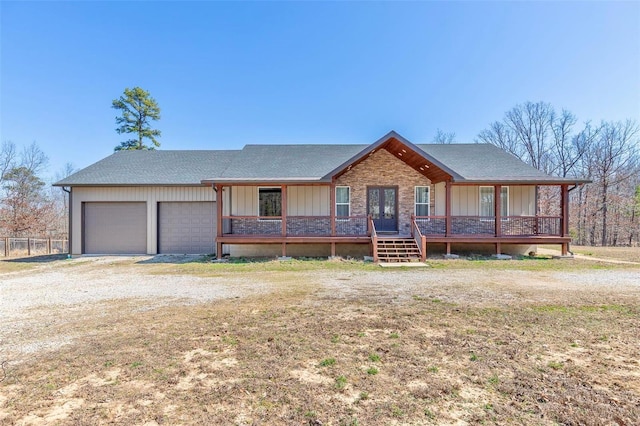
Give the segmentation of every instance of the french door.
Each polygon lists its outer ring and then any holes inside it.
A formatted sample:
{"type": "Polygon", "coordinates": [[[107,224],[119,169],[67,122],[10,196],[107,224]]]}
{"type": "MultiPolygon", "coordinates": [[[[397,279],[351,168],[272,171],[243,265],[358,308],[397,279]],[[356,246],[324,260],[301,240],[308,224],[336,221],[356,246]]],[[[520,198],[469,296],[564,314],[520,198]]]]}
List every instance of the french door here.
{"type": "Polygon", "coordinates": [[[377,232],[398,232],[398,206],[397,187],[367,187],[367,212],[372,218],[377,232]]]}

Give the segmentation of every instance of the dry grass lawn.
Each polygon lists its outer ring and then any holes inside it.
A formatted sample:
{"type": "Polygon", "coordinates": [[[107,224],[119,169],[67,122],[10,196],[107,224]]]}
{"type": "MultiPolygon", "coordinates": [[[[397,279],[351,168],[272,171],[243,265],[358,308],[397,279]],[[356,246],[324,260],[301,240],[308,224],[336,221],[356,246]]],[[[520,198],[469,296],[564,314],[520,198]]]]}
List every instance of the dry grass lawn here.
{"type": "MultiPolygon", "coordinates": [[[[85,306],[69,321],[29,331],[44,335],[70,333],[78,338],[56,350],[39,352],[24,360],[7,360],[0,372],[0,424],[139,424],[338,425],[449,424],[640,425],[640,287],[608,285],[581,288],[575,281],[562,286],[549,277],[553,271],[566,270],[574,277],[611,269],[640,275],[640,269],[568,260],[499,262],[433,262],[431,270],[389,271],[369,265],[320,263],[213,265],[204,263],[125,265],[122,273],[155,274],[173,273],[218,276],[244,274],[247,280],[264,281],[266,275],[273,290],[267,294],[185,306],[170,306],[140,311],[136,299],[118,300],[85,306]],[[406,280],[431,274],[439,278],[422,286],[404,287],[406,280]],[[371,284],[374,276],[383,276],[390,287],[371,284]],[[454,285],[448,281],[448,276],[457,277],[454,285]]],[[[68,309],[51,308],[46,315],[68,315],[68,309]]]]}
{"type": "Polygon", "coordinates": [[[577,254],[579,254],[601,258],[609,258],[619,260],[634,262],[640,262],[640,247],[601,247],[579,246],[571,246],[571,251],[577,254]]]}

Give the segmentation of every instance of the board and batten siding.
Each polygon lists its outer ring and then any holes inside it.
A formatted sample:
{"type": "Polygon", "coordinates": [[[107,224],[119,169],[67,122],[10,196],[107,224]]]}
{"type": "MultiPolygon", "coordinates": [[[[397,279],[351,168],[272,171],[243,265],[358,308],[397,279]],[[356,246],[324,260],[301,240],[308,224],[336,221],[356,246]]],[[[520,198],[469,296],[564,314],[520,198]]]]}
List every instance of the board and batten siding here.
{"type": "MultiPolygon", "coordinates": [[[[330,216],[330,186],[306,185],[287,185],[287,215],[292,216],[330,216]]],[[[235,216],[255,216],[259,214],[258,207],[258,188],[265,188],[270,186],[233,186],[231,189],[231,214],[235,216]]],[[[278,188],[281,186],[273,186],[272,187],[278,188]]]]}
{"type": "Polygon", "coordinates": [[[177,201],[183,202],[196,201],[216,201],[216,192],[209,186],[170,187],[154,186],[141,186],[137,187],[72,187],[72,254],[77,255],[81,254],[82,246],[82,203],[87,202],[146,202],[147,220],[147,254],[157,254],[158,231],[158,212],[157,203],[177,201]]]}
{"type": "MultiPolygon", "coordinates": [[[[451,189],[452,205],[452,215],[457,216],[475,216],[479,215],[479,186],[463,185],[453,185],[451,189]]],[[[536,196],[535,185],[509,185],[509,215],[514,216],[531,216],[536,214],[536,196]]],[[[435,185],[435,215],[444,216],[445,214],[446,191],[444,183],[439,183],[435,185]]]]}

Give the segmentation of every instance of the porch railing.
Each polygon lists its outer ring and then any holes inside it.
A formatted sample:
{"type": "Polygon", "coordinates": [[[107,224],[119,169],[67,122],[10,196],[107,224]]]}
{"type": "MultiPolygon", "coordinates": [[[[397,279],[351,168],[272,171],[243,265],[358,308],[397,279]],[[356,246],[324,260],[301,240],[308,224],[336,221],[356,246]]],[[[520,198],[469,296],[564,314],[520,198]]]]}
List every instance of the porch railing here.
{"type": "Polygon", "coordinates": [[[348,217],[336,217],[335,221],[336,233],[337,236],[367,236],[369,231],[368,226],[368,216],[350,216],[348,217]]]}
{"type": "Polygon", "coordinates": [[[530,236],[561,236],[561,217],[551,216],[508,216],[501,219],[501,230],[503,235],[530,236]]]}
{"type": "MultiPolygon", "coordinates": [[[[505,216],[500,218],[500,230],[502,236],[561,236],[561,216],[505,216]]],[[[451,216],[451,236],[462,236],[466,235],[479,236],[496,236],[495,216],[451,216]]],[[[428,236],[445,236],[447,216],[416,216],[413,221],[422,234],[428,236]]]]}
{"type": "Polygon", "coordinates": [[[421,261],[425,261],[427,253],[427,245],[426,236],[423,235],[415,220],[415,216],[412,215],[411,222],[411,234],[419,250],[421,257],[421,261]]]}
{"type": "Polygon", "coordinates": [[[375,228],[375,224],[372,218],[368,216],[369,230],[370,228],[372,247],[373,260],[376,264],[377,263],[379,259],[378,252],[378,238],[377,233],[375,228]]]}
{"type": "MultiPolygon", "coordinates": [[[[222,221],[223,235],[283,236],[283,223],[285,223],[285,236],[331,236],[331,216],[287,216],[285,222],[282,217],[238,216],[223,216],[222,221]]],[[[367,216],[335,217],[335,236],[368,236],[367,216]]]]}
{"type": "MultiPolygon", "coordinates": [[[[283,222],[283,217],[237,216],[224,216],[222,222],[224,235],[283,236],[283,223],[285,223],[285,236],[331,236],[331,216],[287,216],[283,222]]],[[[506,216],[500,218],[500,235],[505,236],[561,236],[561,216],[506,216]]],[[[450,236],[496,236],[496,221],[494,216],[451,216],[450,236]]],[[[370,234],[371,223],[366,216],[335,217],[335,236],[366,236],[370,234]]],[[[412,221],[412,236],[418,232],[423,236],[445,236],[447,227],[447,216],[415,216],[412,221]]]]}

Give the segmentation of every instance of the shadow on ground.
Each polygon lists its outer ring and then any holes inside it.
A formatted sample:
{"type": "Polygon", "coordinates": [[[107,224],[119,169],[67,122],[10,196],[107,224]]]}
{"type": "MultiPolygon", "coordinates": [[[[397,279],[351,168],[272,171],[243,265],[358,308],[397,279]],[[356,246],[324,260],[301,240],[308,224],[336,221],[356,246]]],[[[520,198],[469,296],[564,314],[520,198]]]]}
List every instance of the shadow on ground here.
{"type": "Polygon", "coordinates": [[[164,255],[156,255],[136,262],[136,264],[149,264],[168,263],[173,264],[196,263],[206,263],[211,261],[212,257],[204,255],[164,255]]]}
{"type": "Polygon", "coordinates": [[[46,255],[34,256],[15,258],[6,259],[2,260],[3,262],[18,263],[47,263],[62,260],[67,258],[67,254],[55,254],[51,255],[46,255]]]}

